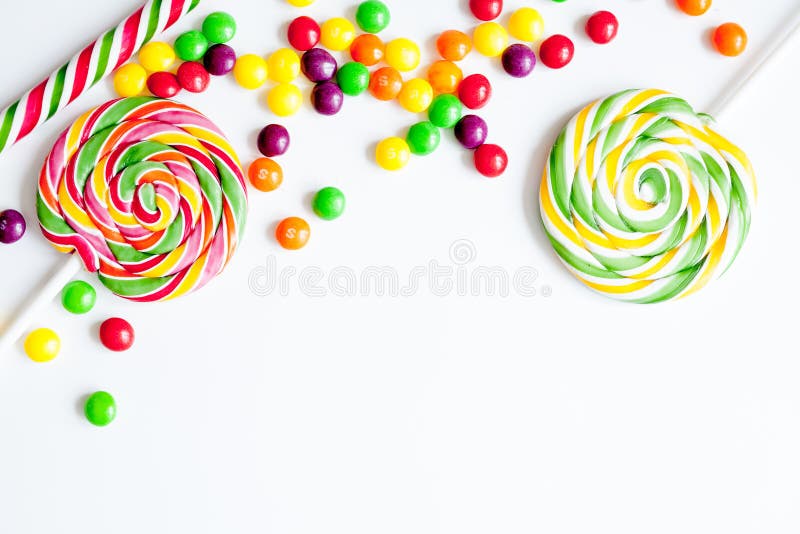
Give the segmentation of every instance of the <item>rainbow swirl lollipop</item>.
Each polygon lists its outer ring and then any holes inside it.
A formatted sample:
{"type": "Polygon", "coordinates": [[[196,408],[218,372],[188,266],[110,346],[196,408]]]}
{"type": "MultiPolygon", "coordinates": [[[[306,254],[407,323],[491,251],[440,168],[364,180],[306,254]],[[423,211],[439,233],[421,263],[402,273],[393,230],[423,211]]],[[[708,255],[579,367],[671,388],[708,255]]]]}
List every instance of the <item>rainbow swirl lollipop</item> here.
{"type": "Polygon", "coordinates": [[[117,295],[136,301],[160,301],[180,296],[201,287],[222,271],[233,254],[243,231],[247,212],[246,186],[238,157],[222,133],[210,120],[194,109],[174,102],[146,97],[113,100],[85,114],[60,136],[46,160],[39,179],[37,209],[42,233],[60,252],[76,252],[87,270],[98,273],[101,282],[117,295]]]}
{"type": "Polygon", "coordinates": [[[570,271],[589,287],[612,298],[639,303],[660,302],[689,295],[723,274],[736,258],[748,233],[757,189],[753,169],[745,154],[717,132],[710,116],[696,113],[686,101],[662,90],[627,90],[585,107],[567,124],[552,149],[541,185],[540,202],[542,220],[553,247],[570,271]]]}

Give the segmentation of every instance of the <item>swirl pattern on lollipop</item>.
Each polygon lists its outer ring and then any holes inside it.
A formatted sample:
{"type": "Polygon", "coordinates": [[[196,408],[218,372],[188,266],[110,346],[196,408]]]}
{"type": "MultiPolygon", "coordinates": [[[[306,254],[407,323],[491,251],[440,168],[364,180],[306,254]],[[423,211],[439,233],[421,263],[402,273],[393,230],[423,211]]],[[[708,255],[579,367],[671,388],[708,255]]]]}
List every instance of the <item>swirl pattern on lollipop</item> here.
{"type": "Polygon", "coordinates": [[[158,301],[177,297],[201,287],[222,271],[235,251],[245,225],[247,208],[246,186],[238,157],[220,130],[206,117],[190,107],[170,101],[146,97],[113,100],[84,114],[58,138],[42,169],[37,197],[37,208],[41,229],[47,239],[61,252],[77,252],[87,270],[97,273],[103,284],[116,294],[135,301],[158,301]]]}
{"type": "Polygon", "coordinates": [[[744,153],[719,133],[709,115],[697,114],[685,100],[664,91],[651,89],[625,91],[585,107],[565,126],[551,151],[540,189],[541,218],[552,245],[567,267],[587,286],[612,298],[639,303],[654,303],[687,296],[723,274],[735,259],[748,234],[757,190],[753,168],[744,153]]]}

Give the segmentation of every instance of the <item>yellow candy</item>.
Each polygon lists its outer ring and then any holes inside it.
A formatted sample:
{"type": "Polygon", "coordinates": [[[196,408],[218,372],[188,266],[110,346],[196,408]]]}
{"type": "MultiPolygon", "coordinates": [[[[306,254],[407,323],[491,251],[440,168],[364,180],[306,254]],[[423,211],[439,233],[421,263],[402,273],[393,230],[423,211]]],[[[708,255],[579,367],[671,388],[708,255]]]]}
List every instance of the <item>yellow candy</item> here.
{"type": "Polygon", "coordinates": [[[416,43],[408,39],[402,38],[390,41],[385,48],[385,59],[388,64],[399,71],[404,72],[417,68],[420,62],[420,50],[416,43]]]}
{"type": "Polygon", "coordinates": [[[305,7],[310,5],[315,1],[313,0],[287,0],[288,3],[293,6],[298,7],[305,7]]]}
{"type": "Polygon", "coordinates": [[[321,27],[321,35],[320,39],[322,46],[331,50],[338,51],[342,51],[348,49],[356,36],[355,26],[348,20],[340,17],[336,17],[328,20],[323,23],[321,27]]]}
{"type": "Polygon", "coordinates": [[[475,28],[473,36],[474,46],[477,51],[486,56],[491,57],[499,56],[507,47],[509,38],[506,29],[496,22],[485,22],[475,28]]]}
{"type": "Polygon", "coordinates": [[[270,109],[273,113],[281,117],[286,117],[295,114],[301,107],[303,97],[300,89],[295,85],[288,83],[281,83],[272,88],[268,93],[267,98],[267,102],[270,109]]]}
{"type": "Polygon", "coordinates": [[[416,113],[420,113],[426,111],[430,106],[433,99],[434,93],[432,86],[426,79],[416,78],[408,81],[404,84],[397,98],[402,107],[411,112],[416,113]]]}
{"type": "Polygon", "coordinates": [[[383,169],[391,171],[400,170],[408,164],[411,154],[410,149],[407,143],[404,139],[397,137],[390,137],[380,142],[377,147],[376,152],[376,161],[383,169]]]}
{"type": "Polygon", "coordinates": [[[267,61],[268,65],[268,73],[271,80],[281,83],[287,83],[296,79],[300,73],[300,59],[297,53],[293,50],[286,48],[281,48],[270,55],[267,61]]]}
{"type": "Polygon", "coordinates": [[[512,14],[509,21],[509,33],[515,38],[522,41],[533,42],[539,40],[542,36],[544,32],[544,21],[540,13],[535,9],[529,7],[525,7],[519,9],[512,14]]]}
{"type": "Polygon", "coordinates": [[[143,67],[138,64],[132,63],[121,66],[115,73],[113,80],[114,89],[120,97],[131,97],[138,96],[144,91],[147,79],[147,73],[143,67]]]}
{"type": "Polygon", "coordinates": [[[46,328],[40,328],[29,333],[24,342],[24,349],[29,358],[36,362],[47,362],[53,360],[58,354],[60,350],[60,340],[57,334],[53,330],[46,328]]]}
{"type": "Polygon", "coordinates": [[[233,72],[235,79],[240,86],[246,89],[254,89],[258,88],[264,84],[268,77],[268,65],[266,61],[258,55],[252,54],[247,54],[239,57],[236,61],[233,72]]]}
{"type": "Polygon", "coordinates": [[[175,61],[176,57],[174,50],[169,44],[162,42],[151,42],[144,45],[139,52],[139,62],[148,72],[155,72],[168,71],[175,61]]]}

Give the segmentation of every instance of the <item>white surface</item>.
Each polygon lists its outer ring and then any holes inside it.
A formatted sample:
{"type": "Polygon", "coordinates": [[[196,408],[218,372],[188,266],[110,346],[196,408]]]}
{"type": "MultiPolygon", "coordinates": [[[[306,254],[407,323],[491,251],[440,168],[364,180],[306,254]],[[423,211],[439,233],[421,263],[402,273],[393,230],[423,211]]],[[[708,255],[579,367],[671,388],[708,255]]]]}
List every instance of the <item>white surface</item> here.
{"type": "MultiPolygon", "coordinates": [[[[507,147],[512,159],[507,175],[495,182],[479,178],[451,137],[434,156],[416,160],[401,174],[386,175],[372,164],[374,142],[401,133],[414,119],[399,108],[364,97],[348,100],[341,116],[316,117],[310,109],[285,122],[294,136],[291,153],[281,160],[287,175],[284,187],[272,194],[253,193],[246,240],[225,275],[196,295],[166,304],[136,306],[101,292],[98,305],[87,317],[68,316],[55,301],[37,322],[59,330],[65,348],[52,364],[34,365],[18,348],[0,362],[0,533],[124,533],[163,532],[457,534],[487,533],[796,533],[800,528],[800,394],[795,303],[800,295],[798,280],[796,130],[797,47],[785,53],[723,118],[723,129],[750,153],[760,177],[760,205],[750,239],[732,271],[697,296],[677,303],[645,307],[619,304],[587,292],[557,261],[538,222],[536,193],[546,151],[565,120],[587,101],[630,86],[657,86],[676,91],[704,110],[798,7],[798,0],[719,0],[704,18],[685,17],[664,0],[608,2],[623,23],[619,39],[605,48],[593,45],[579,32],[583,17],[601,6],[594,2],[507,1],[507,10],[527,4],[542,9],[550,31],[575,35],[578,56],[562,73],[539,68],[529,80],[515,81],[502,74],[497,62],[472,56],[464,68],[490,72],[497,94],[487,111],[491,139],[507,147]],[[474,243],[477,265],[536,268],[538,296],[437,296],[426,288],[409,297],[306,297],[294,283],[288,295],[256,296],[248,289],[249,274],[273,255],[279,267],[364,270],[369,266],[393,266],[404,279],[415,265],[449,264],[449,245],[462,238],[474,243]],[[731,60],[718,56],[706,45],[710,28],[729,19],[743,22],[752,37],[748,56],[731,60]],[[111,314],[128,318],[137,329],[137,343],[128,353],[110,354],[96,342],[97,324],[111,314]],[[283,253],[271,237],[276,221],[297,213],[313,223],[312,243],[301,252],[283,253]],[[339,185],[348,194],[348,213],[338,222],[322,223],[308,210],[309,195],[323,185],[339,185]],[[96,389],[111,391],[119,403],[119,419],[106,429],[94,429],[81,418],[82,398],[96,389]]],[[[85,43],[136,8],[137,1],[18,2],[4,6],[5,31],[0,36],[1,102],[10,101],[85,43]]],[[[0,321],[7,317],[60,260],[33,228],[35,175],[53,139],[78,113],[111,97],[110,85],[102,84],[0,160],[0,207],[21,207],[32,226],[23,243],[0,249],[0,321]]],[[[185,99],[209,114],[229,135],[245,161],[255,157],[254,134],[273,118],[263,105],[263,91],[247,93],[218,78],[208,93],[185,99]]],[[[237,17],[241,29],[233,44],[238,51],[267,53],[279,46],[286,22],[299,13],[278,0],[206,1],[168,37],[195,26],[210,10],[227,9],[237,17]]],[[[385,37],[406,35],[425,43],[426,57],[433,58],[432,37],[448,27],[468,29],[473,22],[457,0],[390,1],[394,20],[385,37]]],[[[326,0],[304,11],[320,19],[352,11],[354,1],[326,0]]]]}

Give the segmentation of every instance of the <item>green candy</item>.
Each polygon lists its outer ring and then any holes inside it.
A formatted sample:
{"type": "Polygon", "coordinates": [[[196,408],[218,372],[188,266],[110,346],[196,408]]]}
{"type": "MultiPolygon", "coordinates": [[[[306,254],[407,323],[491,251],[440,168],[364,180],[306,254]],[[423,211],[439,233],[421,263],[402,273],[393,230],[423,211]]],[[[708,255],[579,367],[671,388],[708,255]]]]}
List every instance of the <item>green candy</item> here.
{"type": "Polygon", "coordinates": [[[62,292],[62,306],[69,312],[75,314],[84,314],[90,311],[94,306],[96,302],[96,291],[91,285],[84,281],[77,280],[69,283],[65,286],[62,292]]]}
{"type": "Polygon", "coordinates": [[[459,99],[455,96],[450,94],[443,94],[435,97],[428,111],[430,122],[436,126],[442,128],[453,128],[462,116],[463,110],[463,106],[459,99]]]}
{"type": "Polygon", "coordinates": [[[438,128],[432,123],[427,121],[423,121],[414,125],[409,129],[406,140],[412,153],[421,156],[432,154],[438,147],[441,139],[441,135],[438,128]]]}
{"type": "Polygon", "coordinates": [[[105,426],[111,423],[114,419],[116,415],[116,403],[112,395],[103,391],[98,391],[89,396],[85,405],[84,412],[87,419],[90,423],[96,426],[105,426]]]}
{"type": "Polygon", "coordinates": [[[317,192],[313,201],[313,210],[319,217],[325,220],[333,220],[341,216],[344,211],[346,203],[345,197],[342,191],[335,187],[326,187],[317,192]]]}
{"type": "Polygon", "coordinates": [[[202,25],[202,32],[209,41],[213,43],[225,43],[231,40],[235,35],[237,27],[235,20],[230,14],[221,11],[212,13],[206,17],[202,25]]]}
{"type": "Polygon", "coordinates": [[[174,44],[174,49],[177,56],[184,61],[198,61],[203,58],[209,47],[209,42],[205,35],[201,32],[196,30],[192,30],[181,34],[176,40],[174,44]]]}
{"type": "Polygon", "coordinates": [[[348,62],[340,67],[337,73],[337,82],[343,93],[349,96],[358,96],[367,90],[370,82],[370,74],[368,68],[360,62],[348,62]]]}
{"type": "Polygon", "coordinates": [[[390,12],[387,6],[382,2],[378,0],[368,0],[361,3],[357,10],[356,17],[356,21],[360,28],[366,32],[375,34],[385,29],[389,24],[391,20],[390,12]]]}

